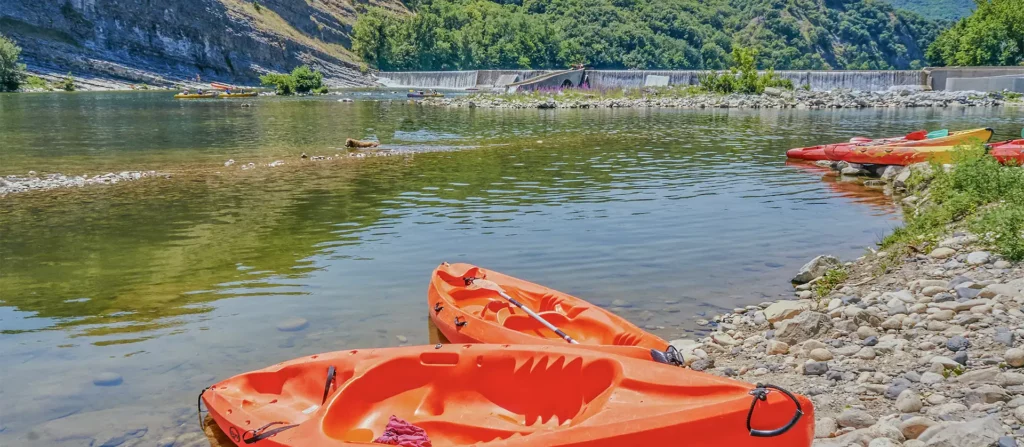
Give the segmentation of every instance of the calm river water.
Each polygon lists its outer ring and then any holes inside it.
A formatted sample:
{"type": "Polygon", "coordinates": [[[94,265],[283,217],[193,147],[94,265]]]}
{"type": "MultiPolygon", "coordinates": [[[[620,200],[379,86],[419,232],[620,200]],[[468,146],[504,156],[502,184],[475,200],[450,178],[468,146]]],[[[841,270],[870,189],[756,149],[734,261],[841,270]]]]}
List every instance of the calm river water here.
{"type": "Polygon", "coordinates": [[[428,342],[425,293],[431,270],[442,261],[473,263],[569,292],[603,305],[624,299],[623,316],[667,339],[695,335],[700,317],[792,293],[787,280],[807,259],[826,252],[853,259],[900,221],[898,211],[876,192],[823,179],[819,170],[784,163],[784,149],[862,135],[890,136],[916,129],[994,127],[1002,138],[1017,134],[1024,114],[1020,109],[810,111],[548,110],[511,111],[427,108],[385,95],[355,92],[356,103],[339,103],[336,96],[313,99],[255,98],[245,109],[234,101],[175,102],[167,93],[0,94],[0,175],[50,172],[93,174],[132,169],[169,171],[175,176],[132,184],[7,196],[0,205],[0,445],[187,445],[199,436],[194,403],[199,390],[217,380],[294,357],[331,350],[428,342]],[[385,146],[417,154],[340,162],[304,162],[297,156],[340,154],[345,137],[379,138],[385,146]],[[286,166],[242,171],[240,165],[279,160],[286,166]],[[297,331],[279,330],[280,323],[299,317],[309,322],[297,331]]]}

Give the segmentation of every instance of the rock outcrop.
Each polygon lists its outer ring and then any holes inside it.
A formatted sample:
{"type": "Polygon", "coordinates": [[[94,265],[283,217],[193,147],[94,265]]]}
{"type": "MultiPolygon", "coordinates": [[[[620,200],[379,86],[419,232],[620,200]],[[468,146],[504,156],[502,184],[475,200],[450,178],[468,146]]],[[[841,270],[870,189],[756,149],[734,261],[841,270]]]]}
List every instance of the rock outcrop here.
{"type": "MultiPolygon", "coordinates": [[[[23,49],[22,57],[31,71],[42,74],[64,74],[70,71],[78,78],[98,77],[159,86],[187,80],[194,81],[198,73],[202,82],[212,80],[252,84],[260,74],[267,72],[286,72],[301,64],[308,64],[322,71],[330,85],[370,85],[373,81],[358,71],[357,59],[350,51],[350,35],[356,15],[356,3],[343,0],[321,0],[314,2],[283,0],[193,0],[174,2],[131,2],[112,0],[65,0],[43,1],[0,0],[0,30],[14,39],[23,49]]],[[[405,8],[399,1],[376,0],[369,3],[398,10],[405,8]]]]}

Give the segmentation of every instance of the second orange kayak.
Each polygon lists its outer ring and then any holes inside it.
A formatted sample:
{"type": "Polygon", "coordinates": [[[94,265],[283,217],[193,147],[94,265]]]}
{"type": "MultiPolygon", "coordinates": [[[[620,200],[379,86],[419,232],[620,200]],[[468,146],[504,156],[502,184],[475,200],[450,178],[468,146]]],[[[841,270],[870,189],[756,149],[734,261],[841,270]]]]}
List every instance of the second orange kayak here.
{"type": "Polygon", "coordinates": [[[506,345],[462,344],[341,351],[308,356],[230,378],[208,388],[200,396],[217,425],[238,447],[312,447],[381,445],[400,436],[418,446],[558,447],[687,446],[810,447],[814,434],[814,411],[810,400],[767,385],[759,386],[632,357],[646,353],[641,348],[537,345],[506,345]],[[637,354],[619,355],[630,350],[637,354]]]}
{"type": "Polygon", "coordinates": [[[1024,166],[1024,139],[1019,139],[992,144],[989,153],[1003,164],[1014,164],[1020,166],[1024,166]]]}
{"type": "Polygon", "coordinates": [[[992,129],[982,128],[951,133],[945,137],[903,142],[895,144],[880,144],[872,143],[852,145],[848,144],[836,145],[829,145],[824,150],[825,154],[830,160],[864,164],[904,165],[935,160],[942,162],[950,161],[955,147],[963,144],[978,143],[987,143],[993,134],[992,129]]]}
{"type": "Polygon", "coordinates": [[[568,344],[560,336],[492,290],[474,288],[471,283],[474,279],[491,280],[502,288],[512,297],[581,344],[592,345],[636,346],[661,351],[668,350],[668,342],[639,328],[619,316],[579,298],[542,286],[468,264],[445,264],[434,270],[428,292],[429,315],[442,334],[452,343],[568,344]]]}

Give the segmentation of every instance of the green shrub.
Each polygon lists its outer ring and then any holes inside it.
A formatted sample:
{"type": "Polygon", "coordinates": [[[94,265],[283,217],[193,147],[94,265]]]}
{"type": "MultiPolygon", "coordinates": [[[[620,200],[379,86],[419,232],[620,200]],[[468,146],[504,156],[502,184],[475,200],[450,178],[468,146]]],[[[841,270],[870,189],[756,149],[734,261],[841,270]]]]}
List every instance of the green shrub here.
{"type": "Polygon", "coordinates": [[[70,71],[68,74],[58,82],[54,84],[55,88],[63,90],[68,92],[72,92],[76,90],[74,79],[70,71]]]}
{"type": "Polygon", "coordinates": [[[291,78],[294,80],[295,90],[298,93],[308,93],[320,89],[322,85],[323,76],[321,72],[312,70],[309,66],[305,65],[294,68],[291,74],[291,78]]]}
{"type": "Polygon", "coordinates": [[[959,148],[954,157],[954,169],[947,171],[939,165],[932,166],[930,176],[915,174],[911,179],[919,178],[912,187],[930,186],[928,202],[920,207],[916,212],[907,214],[905,226],[896,230],[881,243],[883,247],[902,245],[929,245],[955,225],[963,225],[977,234],[998,253],[1010,260],[1024,260],[1024,169],[1014,166],[1002,166],[992,157],[986,155],[984,147],[978,145],[959,148]]]}
{"type": "Polygon", "coordinates": [[[257,1],[253,1],[253,6],[256,12],[258,13],[262,13],[262,8],[261,4],[257,1]]]}
{"type": "Polygon", "coordinates": [[[275,74],[273,73],[260,76],[262,86],[275,87],[278,95],[290,95],[294,94],[296,86],[294,80],[290,75],[282,74],[275,74]]]}
{"type": "Polygon", "coordinates": [[[316,89],[313,90],[313,93],[320,94],[328,94],[330,89],[326,86],[321,86],[320,88],[316,89]]]}
{"type": "Polygon", "coordinates": [[[698,75],[698,80],[703,88],[711,92],[727,94],[732,93],[759,94],[763,93],[766,87],[793,89],[793,85],[790,80],[781,78],[776,75],[773,68],[769,68],[764,74],[758,74],[757,65],[757,50],[739,47],[734,47],[732,54],[733,64],[730,68],[728,73],[720,73],[716,71],[705,72],[698,75]]]}
{"type": "Polygon", "coordinates": [[[13,41],[0,34],[0,92],[7,91],[14,91],[18,90],[25,77],[25,65],[18,63],[21,51],[20,47],[16,45],[13,41]]]}
{"type": "Polygon", "coordinates": [[[49,84],[43,79],[36,76],[29,76],[25,78],[25,84],[30,88],[40,90],[51,90],[49,84]]]}

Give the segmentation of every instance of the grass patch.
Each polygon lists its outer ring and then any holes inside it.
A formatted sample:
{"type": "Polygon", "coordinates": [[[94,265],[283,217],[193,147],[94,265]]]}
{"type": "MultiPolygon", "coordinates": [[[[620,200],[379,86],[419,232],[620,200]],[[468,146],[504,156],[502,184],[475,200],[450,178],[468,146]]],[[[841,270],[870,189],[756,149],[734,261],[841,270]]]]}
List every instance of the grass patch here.
{"type": "Polygon", "coordinates": [[[973,232],[1005,258],[1016,261],[1024,260],[1024,177],[1024,169],[1013,166],[1002,166],[993,158],[985,154],[984,146],[977,145],[960,147],[954,156],[954,168],[948,172],[939,165],[933,165],[930,172],[920,172],[920,178],[911,177],[910,188],[919,191],[927,186],[927,202],[905,216],[906,224],[885,238],[880,245],[885,249],[903,246],[913,246],[923,251],[931,247],[938,238],[944,236],[954,227],[963,227],[973,232]]]}
{"type": "Polygon", "coordinates": [[[822,298],[827,296],[841,284],[847,280],[848,276],[848,272],[844,269],[831,269],[824,274],[815,284],[815,292],[817,297],[822,298]]]}

